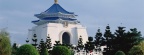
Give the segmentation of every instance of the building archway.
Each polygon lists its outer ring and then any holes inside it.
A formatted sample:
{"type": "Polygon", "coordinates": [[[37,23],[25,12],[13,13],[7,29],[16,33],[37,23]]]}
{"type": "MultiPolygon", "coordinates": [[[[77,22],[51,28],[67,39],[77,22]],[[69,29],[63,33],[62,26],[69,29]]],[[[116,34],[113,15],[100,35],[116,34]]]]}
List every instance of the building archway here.
{"type": "Polygon", "coordinates": [[[69,33],[65,32],[62,34],[62,43],[65,44],[70,44],[70,37],[69,33]]]}

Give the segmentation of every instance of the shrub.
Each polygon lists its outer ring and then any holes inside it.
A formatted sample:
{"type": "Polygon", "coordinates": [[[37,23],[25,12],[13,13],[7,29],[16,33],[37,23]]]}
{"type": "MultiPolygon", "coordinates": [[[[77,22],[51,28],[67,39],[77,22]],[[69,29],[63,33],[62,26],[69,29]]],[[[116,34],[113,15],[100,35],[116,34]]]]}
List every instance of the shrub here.
{"type": "Polygon", "coordinates": [[[144,41],[140,42],[139,44],[132,47],[129,52],[129,55],[144,55],[144,41]]]}
{"type": "Polygon", "coordinates": [[[124,55],[126,54],[122,51],[118,51],[114,54],[117,55],[124,55]]]}
{"type": "Polygon", "coordinates": [[[22,45],[18,50],[17,55],[39,55],[38,51],[35,49],[35,47],[29,44],[24,44],[26,45],[22,45]]]}
{"type": "Polygon", "coordinates": [[[55,46],[52,51],[52,55],[71,55],[71,52],[67,47],[63,46],[55,46]]]}
{"type": "Polygon", "coordinates": [[[11,46],[8,33],[4,31],[1,31],[0,34],[0,55],[11,55],[11,46]]]}
{"type": "Polygon", "coordinates": [[[141,55],[142,55],[142,52],[139,46],[136,46],[132,47],[133,48],[129,51],[129,55],[138,55],[136,54],[141,55]]]}

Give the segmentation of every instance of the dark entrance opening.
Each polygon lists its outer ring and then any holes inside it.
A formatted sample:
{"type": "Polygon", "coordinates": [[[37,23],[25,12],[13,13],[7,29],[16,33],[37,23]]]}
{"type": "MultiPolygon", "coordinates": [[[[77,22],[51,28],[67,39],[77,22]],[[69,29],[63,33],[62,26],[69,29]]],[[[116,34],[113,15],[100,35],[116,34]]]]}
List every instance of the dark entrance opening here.
{"type": "Polygon", "coordinates": [[[66,32],[64,32],[62,36],[62,40],[63,44],[70,44],[70,35],[66,32]]]}

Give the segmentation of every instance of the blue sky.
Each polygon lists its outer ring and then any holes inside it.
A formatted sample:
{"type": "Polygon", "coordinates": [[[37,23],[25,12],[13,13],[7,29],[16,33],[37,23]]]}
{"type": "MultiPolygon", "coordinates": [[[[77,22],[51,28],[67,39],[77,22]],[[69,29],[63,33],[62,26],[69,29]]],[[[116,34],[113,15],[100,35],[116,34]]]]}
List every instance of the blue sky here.
{"type": "MultiPolygon", "coordinates": [[[[58,2],[62,7],[68,11],[73,12],[79,16],[75,19],[77,19],[82,22],[80,23],[87,27],[88,35],[90,36],[94,36],[99,26],[102,32],[104,32],[104,30],[107,24],[108,24],[111,26],[111,30],[113,31],[117,29],[118,26],[124,26],[128,28],[125,29],[127,30],[131,28],[136,28],[140,31],[141,31],[144,36],[144,0],[59,0],[59,2],[58,2]],[[122,25],[121,24],[122,22],[122,25]]],[[[37,14],[42,12],[49,8],[54,2],[54,0],[0,0],[0,28],[3,28],[8,27],[7,31],[9,32],[11,37],[10,37],[12,42],[16,41],[18,43],[25,43],[25,39],[27,38],[28,30],[29,29],[35,25],[30,22],[33,20],[37,20],[37,18],[33,16],[35,15],[33,14],[37,14]]]]}

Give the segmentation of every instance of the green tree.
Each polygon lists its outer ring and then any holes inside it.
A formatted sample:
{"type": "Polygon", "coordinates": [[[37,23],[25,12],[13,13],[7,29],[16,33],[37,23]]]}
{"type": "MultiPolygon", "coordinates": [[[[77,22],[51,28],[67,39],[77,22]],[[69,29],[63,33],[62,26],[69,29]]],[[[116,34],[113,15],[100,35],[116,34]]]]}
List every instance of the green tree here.
{"type": "Polygon", "coordinates": [[[43,40],[44,39],[41,39],[39,47],[39,51],[40,55],[48,55],[48,52],[47,47],[43,40]]]}
{"type": "Polygon", "coordinates": [[[85,45],[85,49],[87,53],[90,52],[92,52],[95,47],[94,48],[95,45],[93,41],[93,37],[88,37],[88,41],[85,45]]]}
{"type": "Polygon", "coordinates": [[[141,49],[140,50],[140,46],[133,46],[131,50],[129,51],[129,55],[143,55],[143,53],[141,49]]]}
{"type": "MultiPolygon", "coordinates": [[[[113,55],[117,52],[115,51],[121,50],[122,51],[127,55],[129,51],[134,45],[138,45],[138,43],[139,43],[143,40],[144,40],[143,36],[142,38],[141,36],[141,32],[139,30],[138,32],[136,28],[129,29],[131,30],[127,32],[124,32],[127,30],[123,29],[126,27],[120,27],[122,26],[118,27],[118,28],[114,33],[113,35],[110,30],[110,26],[106,26],[105,32],[103,36],[104,36],[104,41],[103,39],[102,43],[108,47],[103,50],[106,52],[103,52],[103,55],[108,55],[106,54],[113,55]]],[[[101,41],[99,41],[100,37],[103,37],[101,35],[103,34],[99,32],[101,31],[98,31],[96,35],[96,38],[95,45],[99,45],[97,44],[101,43],[101,41]]]]}
{"type": "Polygon", "coordinates": [[[140,46],[140,48],[144,54],[144,40],[140,42],[137,46],[140,46]]]}
{"type": "Polygon", "coordinates": [[[77,48],[78,52],[84,48],[82,36],[81,35],[78,41],[78,45],[77,48]]]}
{"type": "Polygon", "coordinates": [[[66,48],[68,47],[62,46],[55,46],[52,51],[52,55],[71,55],[71,53],[70,49],[66,48]]]}
{"type": "Polygon", "coordinates": [[[35,49],[35,47],[29,44],[25,44],[21,46],[20,47],[18,50],[17,55],[39,55],[38,51],[35,49]]]}
{"type": "Polygon", "coordinates": [[[42,54],[43,55],[48,55],[48,51],[47,48],[44,48],[42,54]]]}
{"type": "Polygon", "coordinates": [[[108,47],[103,50],[107,52],[102,53],[105,55],[109,54],[110,55],[114,55],[115,52],[113,52],[113,46],[112,48],[113,44],[113,41],[112,41],[114,38],[113,34],[111,32],[109,24],[107,27],[106,25],[106,27],[104,35],[105,41],[105,45],[108,47]]]}
{"type": "Polygon", "coordinates": [[[105,43],[104,37],[103,39],[102,34],[100,30],[101,29],[98,29],[96,34],[95,37],[94,43],[96,47],[95,50],[96,51],[101,51],[100,47],[101,49],[101,46],[104,46],[104,41],[105,43]]]}
{"type": "Polygon", "coordinates": [[[52,47],[51,44],[52,46],[50,35],[49,37],[49,33],[46,39],[46,46],[49,51],[52,47]]]}
{"type": "Polygon", "coordinates": [[[16,55],[17,51],[18,51],[18,47],[16,43],[14,43],[12,47],[12,55],[16,55]]]}
{"type": "Polygon", "coordinates": [[[144,41],[140,42],[139,44],[132,47],[129,52],[129,55],[144,55],[144,41]]]}
{"type": "Polygon", "coordinates": [[[117,55],[124,55],[126,54],[122,51],[118,51],[114,54],[117,55]]]}
{"type": "Polygon", "coordinates": [[[126,27],[118,27],[118,30],[116,30],[114,37],[111,41],[112,42],[111,45],[112,49],[111,47],[112,51],[111,49],[110,53],[114,53],[110,55],[114,55],[115,52],[119,50],[123,51],[125,54],[128,54],[128,52],[133,46],[139,44],[137,43],[141,43],[139,42],[143,40],[143,38],[141,36],[141,32],[137,31],[137,29],[135,28],[129,30],[131,31],[125,32],[124,28],[126,27]]]}
{"type": "Polygon", "coordinates": [[[60,41],[55,41],[54,47],[55,46],[61,46],[62,44],[61,45],[60,41]]]}
{"type": "Polygon", "coordinates": [[[134,29],[130,29],[130,31],[126,33],[126,36],[123,41],[126,43],[122,45],[124,45],[122,52],[123,50],[125,53],[129,53],[128,52],[133,46],[137,45],[143,40],[144,40],[141,36],[141,32],[139,30],[138,32],[136,28],[132,28],[134,29]]]}
{"type": "Polygon", "coordinates": [[[0,30],[0,55],[11,55],[11,46],[9,38],[9,34],[5,31],[4,30],[0,30]]]}
{"type": "Polygon", "coordinates": [[[118,27],[118,30],[116,30],[114,39],[112,40],[113,44],[112,45],[113,51],[111,52],[115,52],[114,53],[119,50],[121,50],[125,52],[126,52],[125,48],[126,49],[125,47],[127,43],[125,43],[126,41],[126,33],[124,29],[126,27],[118,27]]]}
{"type": "Polygon", "coordinates": [[[105,45],[103,44],[104,42],[104,37],[103,39],[102,34],[100,30],[101,29],[98,29],[96,34],[95,37],[95,44],[97,47],[100,46],[105,45]]]}

